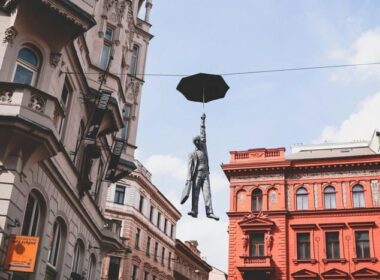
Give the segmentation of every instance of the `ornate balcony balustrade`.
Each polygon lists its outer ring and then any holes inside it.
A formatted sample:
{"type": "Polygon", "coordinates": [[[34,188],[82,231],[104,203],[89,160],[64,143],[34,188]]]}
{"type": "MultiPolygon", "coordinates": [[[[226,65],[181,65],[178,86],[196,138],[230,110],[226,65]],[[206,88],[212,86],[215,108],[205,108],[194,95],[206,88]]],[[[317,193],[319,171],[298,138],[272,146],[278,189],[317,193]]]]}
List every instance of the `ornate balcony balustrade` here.
{"type": "Polygon", "coordinates": [[[233,151],[229,154],[231,154],[231,163],[236,162],[240,162],[261,161],[267,161],[284,160],[285,158],[285,149],[283,148],[271,149],[266,149],[262,148],[260,149],[255,149],[244,151],[233,151]]]}
{"type": "Polygon", "coordinates": [[[257,267],[264,268],[268,268],[272,266],[271,260],[271,256],[242,256],[241,258],[243,261],[243,266],[248,267],[256,268],[257,267]]]}

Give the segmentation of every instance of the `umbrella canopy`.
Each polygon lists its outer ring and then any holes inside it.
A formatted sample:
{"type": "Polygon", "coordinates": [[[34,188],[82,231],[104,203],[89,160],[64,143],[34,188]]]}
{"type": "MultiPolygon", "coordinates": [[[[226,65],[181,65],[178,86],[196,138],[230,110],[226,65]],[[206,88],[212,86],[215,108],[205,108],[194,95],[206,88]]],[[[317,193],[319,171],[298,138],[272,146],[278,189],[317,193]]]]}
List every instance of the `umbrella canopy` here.
{"type": "Polygon", "coordinates": [[[177,87],[177,90],[181,92],[188,100],[198,102],[206,103],[213,100],[224,98],[227,91],[228,91],[229,87],[224,80],[220,75],[201,73],[197,74],[182,78],[177,87]]]}

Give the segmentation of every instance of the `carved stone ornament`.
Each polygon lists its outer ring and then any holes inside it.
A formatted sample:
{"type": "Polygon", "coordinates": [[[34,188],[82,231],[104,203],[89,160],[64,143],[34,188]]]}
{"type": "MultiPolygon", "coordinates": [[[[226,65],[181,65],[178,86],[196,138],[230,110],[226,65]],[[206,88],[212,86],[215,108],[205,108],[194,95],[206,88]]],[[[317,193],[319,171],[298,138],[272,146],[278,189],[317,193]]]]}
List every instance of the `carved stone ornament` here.
{"type": "Polygon", "coordinates": [[[3,43],[8,43],[13,44],[13,40],[14,40],[18,33],[15,27],[13,26],[10,27],[5,30],[5,37],[4,35],[3,43]]]}
{"type": "Polygon", "coordinates": [[[0,93],[0,103],[11,103],[12,101],[13,91],[11,90],[1,90],[0,93]]]}
{"type": "Polygon", "coordinates": [[[60,53],[51,53],[50,56],[50,62],[51,66],[55,67],[54,68],[58,66],[59,63],[62,56],[62,54],[60,53]]]}
{"type": "Polygon", "coordinates": [[[28,107],[36,111],[41,113],[44,112],[45,107],[46,103],[46,99],[41,96],[42,95],[37,94],[33,94],[31,97],[30,101],[28,105],[28,107]]]}

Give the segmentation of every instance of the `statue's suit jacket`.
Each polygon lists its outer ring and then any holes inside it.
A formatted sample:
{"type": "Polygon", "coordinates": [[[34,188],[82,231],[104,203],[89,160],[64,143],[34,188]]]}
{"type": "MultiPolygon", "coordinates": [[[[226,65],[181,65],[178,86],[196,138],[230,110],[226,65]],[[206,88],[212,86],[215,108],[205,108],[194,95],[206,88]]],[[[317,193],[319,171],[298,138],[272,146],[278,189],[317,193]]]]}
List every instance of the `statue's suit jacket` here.
{"type": "MultiPolygon", "coordinates": [[[[188,164],[188,168],[187,181],[184,189],[182,193],[181,202],[181,204],[185,203],[188,198],[190,194],[191,189],[195,186],[198,166],[198,158],[196,150],[194,150],[189,156],[188,164]]],[[[206,145],[204,141],[202,141],[203,150],[204,150],[206,154],[207,164],[208,166],[208,158],[207,149],[206,145]]]]}

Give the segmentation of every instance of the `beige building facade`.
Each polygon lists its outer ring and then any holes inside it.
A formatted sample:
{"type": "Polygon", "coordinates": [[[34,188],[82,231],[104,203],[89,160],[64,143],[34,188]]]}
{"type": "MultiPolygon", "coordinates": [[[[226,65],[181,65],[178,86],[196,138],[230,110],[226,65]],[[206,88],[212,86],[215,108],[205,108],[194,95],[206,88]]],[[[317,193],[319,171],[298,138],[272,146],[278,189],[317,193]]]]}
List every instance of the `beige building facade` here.
{"type": "Polygon", "coordinates": [[[174,267],[174,280],[209,280],[209,274],[212,268],[206,261],[202,259],[201,254],[198,248],[198,242],[194,240],[182,242],[182,241],[176,238],[175,250],[176,248],[176,259],[174,267]]]}
{"type": "Polygon", "coordinates": [[[150,0],[9,0],[0,2],[0,33],[2,37],[0,45],[0,264],[0,279],[100,279],[103,256],[112,252],[128,252],[125,242],[119,237],[120,223],[105,218],[107,190],[111,184],[131,173],[135,168],[134,155],[140,103],[148,44],[151,39],[149,17],[152,4],[150,0]],[[35,236],[39,238],[36,262],[31,273],[14,272],[18,268],[13,265],[4,266],[8,251],[8,246],[12,235],[35,236]],[[137,14],[144,15],[143,19],[138,18],[137,14]]]}
{"type": "Polygon", "coordinates": [[[120,235],[129,249],[127,252],[113,253],[108,255],[103,263],[102,279],[117,280],[115,279],[126,280],[169,280],[173,279],[173,271],[175,259],[175,247],[176,225],[181,216],[181,214],[151,181],[151,175],[147,169],[140,163],[136,161],[137,168],[129,177],[111,185],[108,190],[106,214],[108,219],[118,222],[123,226],[120,235]]]}

